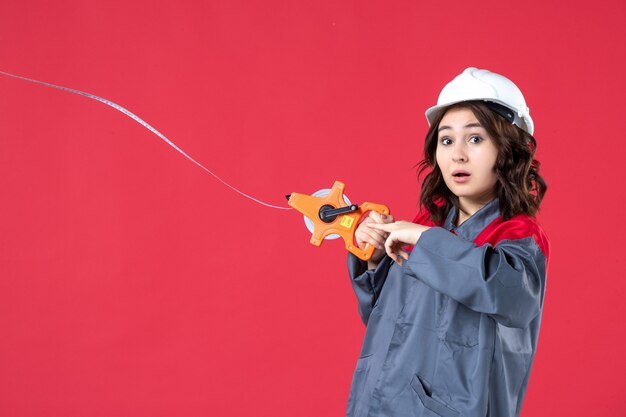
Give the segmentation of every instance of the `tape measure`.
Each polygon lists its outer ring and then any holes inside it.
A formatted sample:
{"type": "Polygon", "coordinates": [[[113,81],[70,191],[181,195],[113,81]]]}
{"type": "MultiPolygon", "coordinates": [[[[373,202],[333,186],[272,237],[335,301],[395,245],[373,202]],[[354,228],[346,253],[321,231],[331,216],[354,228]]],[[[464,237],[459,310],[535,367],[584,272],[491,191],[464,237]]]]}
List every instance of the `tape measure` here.
{"type": "MultiPolygon", "coordinates": [[[[364,249],[360,249],[354,242],[354,233],[363,216],[370,211],[375,211],[385,215],[389,213],[389,209],[384,205],[366,202],[359,206],[352,203],[343,193],[345,185],[336,180],[331,189],[322,189],[311,195],[293,193],[287,197],[289,201],[289,205],[304,214],[306,227],[312,234],[310,242],[319,247],[325,239],[332,239],[343,238],[347,249],[361,259],[366,260],[371,258],[375,248],[368,244],[364,249]]],[[[172,141],[152,126],[135,114],[120,105],[102,97],[86,92],[1,71],[0,75],[6,76],[82,96],[102,103],[122,113],[135,121],[165,142],[183,156],[226,186],[243,196],[257,203],[270,208],[285,210],[290,210],[290,207],[283,207],[267,203],[241,191],[224,180],[186,153],[172,141]]]]}
{"type": "Polygon", "coordinates": [[[294,193],[287,196],[289,205],[304,215],[307,228],[312,234],[310,241],[314,246],[320,246],[325,239],[336,239],[340,237],[344,239],[346,249],[362,260],[370,259],[376,247],[368,244],[362,249],[357,246],[354,241],[354,234],[362,218],[371,210],[386,215],[390,213],[387,206],[375,203],[365,202],[360,205],[352,204],[344,194],[345,185],[341,181],[336,181],[331,189],[322,189],[310,195],[294,193]]]}

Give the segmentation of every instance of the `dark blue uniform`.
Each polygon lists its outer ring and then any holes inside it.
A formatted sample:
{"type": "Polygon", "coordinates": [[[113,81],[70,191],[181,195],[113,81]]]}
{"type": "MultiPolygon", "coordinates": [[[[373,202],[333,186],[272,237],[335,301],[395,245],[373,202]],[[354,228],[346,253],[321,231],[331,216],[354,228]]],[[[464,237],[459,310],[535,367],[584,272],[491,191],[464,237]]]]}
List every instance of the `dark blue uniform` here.
{"type": "MultiPolygon", "coordinates": [[[[537,345],[545,288],[549,245],[543,231],[532,217],[520,215],[504,222],[500,216],[497,198],[485,206],[458,227],[453,226],[458,211],[452,209],[444,224],[425,231],[402,267],[385,256],[375,270],[367,270],[366,263],[350,255],[348,265],[361,316],[367,328],[362,350],[354,374],[347,411],[348,417],[394,417],[429,416],[506,417],[519,415],[537,345]]],[[[415,221],[429,226],[428,213],[422,213],[415,221]]]]}

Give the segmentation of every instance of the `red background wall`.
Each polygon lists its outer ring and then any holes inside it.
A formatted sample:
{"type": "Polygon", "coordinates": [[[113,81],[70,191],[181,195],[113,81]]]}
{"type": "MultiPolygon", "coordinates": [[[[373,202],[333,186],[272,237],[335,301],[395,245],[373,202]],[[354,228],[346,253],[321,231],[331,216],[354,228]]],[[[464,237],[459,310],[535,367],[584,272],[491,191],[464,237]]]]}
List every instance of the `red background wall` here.
{"type": "MultiPolygon", "coordinates": [[[[542,171],[551,186],[539,218],[551,239],[552,255],[540,343],[522,416],[557,416],[626,415],[624,236],[624,95],[626,3],[618,0],[589,2],[333,1],[184,1],[33,1],[4,1],[0,15],[0,70],[96,93],[134,111],[223,178],[258,198],[283,206],[288,192],[311,193],[342,179],[352,200],[387,203],[398,218],[411,218],[416,210],[418,188],[414,174],[427,126],[422,112],[434,103],[442,86],[468,65],[504,73],[522,88],[534,117],[542,171]]],[[[230,191],[131,120],[105,105],[77,96],[0,75],[0,416],[342,416],[363,332],[345,269],[345,251],[337,240],[312,247],[300,214],[265,208],[230,191]]]]}

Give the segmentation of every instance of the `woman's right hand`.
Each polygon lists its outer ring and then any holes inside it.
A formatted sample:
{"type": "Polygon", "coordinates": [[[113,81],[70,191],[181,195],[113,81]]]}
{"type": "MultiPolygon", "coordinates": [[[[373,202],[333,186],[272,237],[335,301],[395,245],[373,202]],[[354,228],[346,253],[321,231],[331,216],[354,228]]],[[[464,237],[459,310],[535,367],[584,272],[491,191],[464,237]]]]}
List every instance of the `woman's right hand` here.
{"type": "Polygon", "coordinates": [[[385,242],[389,234],[390,233],[380,230],[376,230],[368,225],[372,223],[380,224],[393,223],[394,219],[393,216],[379,213],[374,211],[370,211],[364,220],[360,223],[355,232],[355,242],[360,249],[364,249],[367,244],[374,246],[375,250],[367,264],[372,269],[382,259],[385,254],[385,242]]]}

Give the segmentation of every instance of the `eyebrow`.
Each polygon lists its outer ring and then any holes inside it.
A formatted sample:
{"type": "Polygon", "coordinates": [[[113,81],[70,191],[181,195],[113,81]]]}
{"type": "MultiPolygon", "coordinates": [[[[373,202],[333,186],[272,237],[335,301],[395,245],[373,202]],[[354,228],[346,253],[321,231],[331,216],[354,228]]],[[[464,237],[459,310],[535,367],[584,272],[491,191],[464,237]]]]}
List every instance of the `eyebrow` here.
{"type": "MultiPolygon", "coordinates": [[[[479,123],[471,123],[464,126],[465,129],[470,128],[481,127],[483,126],[479,123]]],[[[445,126],[440,126],[438,130],[438,133],[446,129],[451,129],[451,127],[450,126],[444,125],[445,126]]]]}

